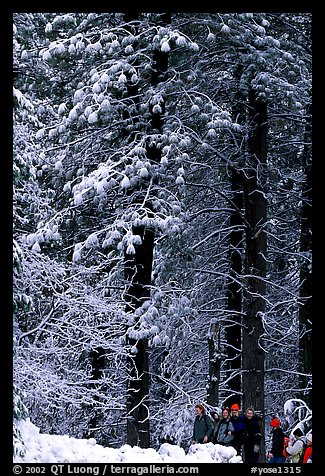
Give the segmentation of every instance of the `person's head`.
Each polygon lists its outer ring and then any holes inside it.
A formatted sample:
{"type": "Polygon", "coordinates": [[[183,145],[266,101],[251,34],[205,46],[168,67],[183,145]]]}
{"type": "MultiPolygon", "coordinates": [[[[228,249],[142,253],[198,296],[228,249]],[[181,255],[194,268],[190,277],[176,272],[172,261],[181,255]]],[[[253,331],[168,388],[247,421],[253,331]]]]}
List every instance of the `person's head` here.
{"type": "Polygon", "coordinates": [[[297,428],[293,431],[293,435],[297,438],[301,437],[302,435],[303,437],[303,433],[299,427],[297,428]]]}
{"type": "Polygon", "coordinates": [[[211,415],[214,421],[218,421],[219,419],[219,415],[217,411],[213,411],[212,413],[211,411],[211,415]]]}
{"type": "Polygon", "coordinates": [[[231,411],[231,415],[234,416],[238,416],[240,408],[238,404],[233,404],[230,409],[231,411]]]}
{"type": "Polygon", "coordinates": [[[306,438],[306,442],[308,446],[312,446],[312,435],[311,433],[307,435],[306,438]]]}
{"type": "Polygon", "coordinates": [[[246,410],[245,414],[248,419],[252,419],[253,418],[255,414],[255,410],[251,407],[250,407],[246,410]]]}
{"type": "Polygon", "coordinates": [[[281,423],[279,419],[277,418],[273,418],[270,423],[271,428],[273,431],[276,427],[277,428],[281,426],[281,423]]]}
{"type": "Polygon", "coordinates": [[[227,419],[229,417],[230,413],[230,411],[228,407],[224,407],[226,408],[223,408],[222,413],[222,418],[227,419]]]}
{"type": "Polygon", "coordinates": [[[196,415],[200,415],[205,413],[205,409],[202,404],[197,404],[194,409],[196,414],[196,415]]]}

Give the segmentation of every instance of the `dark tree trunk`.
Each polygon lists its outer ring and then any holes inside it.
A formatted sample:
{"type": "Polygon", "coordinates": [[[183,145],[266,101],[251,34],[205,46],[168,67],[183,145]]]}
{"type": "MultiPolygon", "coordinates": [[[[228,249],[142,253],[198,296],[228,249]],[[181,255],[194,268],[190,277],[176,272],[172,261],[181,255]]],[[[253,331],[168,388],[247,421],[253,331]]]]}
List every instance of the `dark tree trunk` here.
{"type": "Polygon", "coordinates": [[[230,396],[226,399],[225,404],[230,407],[233,403],[240,403],[241,397],[241,375],[240,370],[242,366],[241,357],[241,346],[242,336],[241,332],[242,304],[242,292],[241,285],[238,281],[242,273],[242,260],[243,222],[242,214],[243,204],[243,195],[241,173],[233,167],[231,176],[232,182],[232,200],[234,209],[230,217],[230,226],[234,227],[231,232],[229,237],[230,255],[230,279],[227,290],[228,300],[227,308],[229,312],[228,316],[232,323],[227,325],[226,330],[227,354],[228,363],[227,368],[233,375],[230,379],[228,385],[230,392],[230,396]]]}
{"type": "MultiPolygon", "coordinates": [[[[96,389],[97,381],[102,378],[105,361],[105,351],[102,347],[98,347],[91,351],[89,355],[91,367],[92,368],[91,379],[95,381],[91,386],[96,389]]],[[[93,414],[89,421],[89,425],[88,432],[86,436],[89,438],[97,438],[97,427],[101,425],[102,420],[102,416],[97,407],[93,408],[93,414]]],[[[98,400],[98,396],[94,395],[94,401],[98,400]]]]}
{"type": "Polygon", "coordinates": [[[218,323],[211,322],[208,340],[209,358],[209,377],[208,388],[207,403],[214,407],[218,406],[219,385],[220,381],[221,358],[220,339],[220,328],[218,323]]]}
{"type": "MultiPolygon", "coordinates": [[[[267,215],[267,202],[265,192],[265,169],[267,157],[267,104],[257,98],[252,90],[249,97],[249,115],[250,135],[248,140],[249,156],[244,184],[244,199],[246,226],[245,281],[243,329],[243,404],[245,409],[250,406],[264,416],[264,352],[261,346],[263,331],[262,316],[265,310],[265,301],[266,285],[265,280],[267,268],[266,264],[267,242],[267,237],[265,228],[267,215]]],[[[260,455],[263,462],[265,458],[264,443],[260,455]]]]}
{"type": "MultiPolygon", "coordinates": [[[[138,446],[142,448],[150,447],[149,418],[148,406],[149,402],[149,366],[148,361],[147,338],[136,340],[129,338],[127,343],[138,351],[130,356],[129,361],[130,366],[128,379],[127,408],[128,417],[127,422],[127,443],[132,446],[138,446]]],[[[142,237],[142,243],[136,246],[136,251],[135,255],[125,255],[125,278],[130,284],[126,297],[127,302],[126,311],[133,313],[135,309],[139,308],[150,296],[150,290],[153,254],[154,242],[154,232],[143,227],[133,228],[133,233],[142,237]]]]}
{"type": "MultiPolygon", "coordinates": [[[[149,366],[147,342],[146,337],[136,340],[128,338],[128,344],[136,349],[136,353],[130,355],[128,360],[130,371],[128,380],[127,399],[127,443],[132,446],[138,446],[142,448],[150,447],[149,408],[149,366]]],[[[133,233],[141,237],[143,243],[135,246],[135,255],[125,255],[125,277],[128,284],[126,311],[132,313],[150,298],[150,291],[154,245],[155,235],[153,230],[143,226],[133,227],[133,233]]],[[[160,51],[153,51],[152,74],[151,83],[153,87],[166,78],[168,63],[168,54],[160,51]]],[[[161,113],[151,111],[151,118],[150,125],[153,133],[160,133],[163,123],[164,104],[160,104],[161,108],[161,113]]],[[[146,149],[148,159],[152,162],[159,162],[161,157],[161,149],[149,138],[146,149]]],[[[143,201],[146,190],[145,184],[139,190],[136,201],[143,201]]],[[[169,20],[169,14],[162,14],[161,23],[169,20]]],[[[148,210],[153,210],[152,204],[149,199],[145,204],[148,210]]],[[[132,95],[136,95],[132,89],[132,95]]]]}
{"type": "MultiPolygon", "coordinates": [[[[242,362],[242,333],[241,329],[242,311],[242,287],[239,281],[243,270],[243,261],[242,257],[243,249],[243,194],[242,171],[241,169],[244,151],[242,146],[237,152],[233,160],[233,165],[230,170],[231,174],[231,186],[233,210],[230,216],[230,226],[233,227],[229,237],[229,273],[230,277],[227,289],[227,309],[230,322],[226,327],[226,333],[227,371],[229,394],[224,403],[229,408],[235,403],[241,404],[242,394],[242,378],[241,374],[242,362]]],[[[238,123],[244,124],[247,113],[245,106],[245,99],[239,87],[233,99],[233,114],[237,119],[238,123]]],[[[243,67],[238,64],[235,75],[239,84],[242,73],[243,67]]]]}
{"type": "MultiPolygon", "coordinates": [[[[143,338],[138,340],[127,337],[127,344],[135,351],[129,354],[128,361],[129,369],[127,387],[127,444],[146,448],[150,446],[149,410],[149,368],[147,344],[147,339],[143,338]]],[[[126,296],[126,312],[134,313],[144,302],[150,298],[150,290],[154,241],[154,232],[143,226],[133,227],[132,233],[141,237],[142,243],[135,246],[135,255],[124,254],[124,268],[125,278],[128,285],[126,296]]],[[[127,92],[133,104],[138,110],[139,104],[139,94],[138,85],[132,83],[128,77],[127,86],[127,92]]],[[[129,23],[138,19],[138,13],[129,11],[125,14],[124,18],[127,23],[126,28],[131,34],[137,34],[137,27],[129,23]]],[[[134,201],[138,202],[143,199],[142,186],[135,195],[134,201]]],[[[127,108],[123,111],[123,118],[128,120],[129,112],[127,108]]],[[[129,133],[124,131],[125,136],[129,133]]]]}
{"type": "Polygon", "coordinates": [[[312,407],[312,395],[311,384],[312,362],[312,273],[310,268],[311,264],[312,238],[312,176],[311,153],[311,120],[312,112],[310,105],[307,115],[307,122],[305,132],[303,159],[303,168],[305,175],[305,180],[302,186],[301,228],[300,241],[300,250],[302,254],[307,254],[307,259],[303,259],[300,269],[300,302],[299,317],[300,339],[299,343],[300,367],[301,376],[300,380],[301,396],[306,402],[311,409],[312,407]],[[309,377],[305,375],[309,373],[309,377]]]}

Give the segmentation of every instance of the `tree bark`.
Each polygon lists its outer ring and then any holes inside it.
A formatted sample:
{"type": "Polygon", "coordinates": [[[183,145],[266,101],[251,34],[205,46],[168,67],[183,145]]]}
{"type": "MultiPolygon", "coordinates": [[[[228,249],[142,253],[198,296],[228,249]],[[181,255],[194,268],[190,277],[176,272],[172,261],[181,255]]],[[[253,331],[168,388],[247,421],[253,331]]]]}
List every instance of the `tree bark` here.
{"type": "MultiPolygon", "coordinates": [[[[265,301],[266,285],[265,280],[267,268],[266,264],[267,238],[265,227],[267,216],[267,202],[265,192],[265,168],[267,157],[267,104],[257,98],[252,90],[249,96],[249,117],[250,132],[248,143],[249,154],[248,167],[245,173],[246,177],[244,181],[244,199],[246,226],[245,282],[244,299],[243,336],[243,404],[245,409],[251,406],[264,417],[264,351],[261,345],[263,331],[262,316],[265,310],[265,301]]],[[[264,443],[262,444],[260,457],[262,462],[265,458],[264,443]]]]}
{"type": "Polygon", "coordinates": [[[232,168],[231,183],[233,197],[232,200],[235,207],[230,217],[230,226],[234,227],[230,234],[229,240],[230,250],[230,278],[227,291],[228,299],[227,307],[232,324],[228,324],[226,328],[227,356],[228,364],[227,369],[235,374],[230,379],[228,384],[230,395],[225,401],[225,405],[230,406],[235,403],[240,403],[242,386],[240,370],[242,366],[241,350],[242,332],[241,334],[242,293],[241,284],[237,281],[242,273],[242,261],[243,221],[241,212],[243,208],[243,195],[241,173],[234,168],[232,168]]]}
{"type": "MultiPolygon", "coordinates": [[[[147,339],[143,338],[136,340],[129,338],[127,342],[137,352],[129,356],[129,365],[130,371],[128,380],[127,399],[127,443],[132,446],[138,446],[142,448],[150,447],[149,408],[149,389],[150,391],[148,348],[147,339]]],[[[127,293],[127,301],[126,311],[132,313],[150,298],[150,291],[152,268],[155,234],[153,230],[143,226],[133,227],[133,234],[140,235],[143,243],[135,246],[135,255],[125,255],[125,277],[129,285],[127,293]]],[[[168,64],[168,54],[156,49],[153,54],[151,83],[153,87],[165,80],[168,64]]],[[[164,104],[162,104],[162,113],[151,112],[150,126],[153,133],[161,133],[163,122],[164,104]]],[[[152,162],[159,162],[161,157],[161,150],[156,145],[154,141],[148,140],[146,150],[148,159],[152,162]]],[[[160,20],[164,23],[171,19],[169,14],[163,14],[160,20]]],[[[147,209],[154,210],[150,199],[146,203],[147,209]]],[[[144,188],[139,190],[143,200],[142,192],[144,188]]]]}
{"type": "MultiPolygon", "coordinates": [[[[149,368],[147,342],[146,338],[137,340],[128,338],[128,344],[136,349],[136,354],[129,355],[129,368],[127,398],[127,443],[132,446],[138,446],[142,448],[150,447],[149,409],[148,411],[149,399],[149,368]]],[[[135,309],[139,308],[150,296],[150,290],[154,242],[154,232],[143,227],[133,228],[133,233],[141,236],[142,240],[141,245],[136,245],[136,251],[135,255],[125,255],[125,278],[130,284],[126,298],[127,302],[126,311],[133,313],[135,309]]]]}
{"type": "MultiPolygon", "coordinates": [[[[92,372],[91,373],[91,379],[95,381],[91,386],[96,389],[96,381],[102,378],[103,374],[103,370],[105,366],[105,351],[102,347],[98,347],[90,352],[89,357],[91,365],[92,372]]],[[[97,406],[92,408],[93,412],[92,416],[89,421],[88,428],[87,438],[97,438],[97,426],[101,427],[102,417],[101,412],[99,411],[97,406]]],[[[94,400],[97,401],[98,397],[94,394],[94,400]]]]}
{"type": "MultiPolygon", "coordinates": [[[[231,186],[233,209],[229,221],[232,228],[229,238],[229,274],[230,276],[227,289],[227,309],[229,318],[232,322],[226,326],[226,343],[228,380],[229,395],[223,403],[230,408],[235,402],[241,406],[242,394],[242,377],[241,373],[242,363],[242,332],[241,328],[242,314],[242,287],[239,281],[243,270],[243,240],[244,236],[243,229],[243,191],[242,164],[244,151],[242,146],[236,152],[231,169],[231,186]]],[[[247,113],[245,106],[245,99],[239,87],[233,99],[233,115],[237,118],[237,122],[244,125],[247,113]]],[[[242,66],[238,64],[235,74],[236,79],[239,84],[242,73],[242,66]]]]}

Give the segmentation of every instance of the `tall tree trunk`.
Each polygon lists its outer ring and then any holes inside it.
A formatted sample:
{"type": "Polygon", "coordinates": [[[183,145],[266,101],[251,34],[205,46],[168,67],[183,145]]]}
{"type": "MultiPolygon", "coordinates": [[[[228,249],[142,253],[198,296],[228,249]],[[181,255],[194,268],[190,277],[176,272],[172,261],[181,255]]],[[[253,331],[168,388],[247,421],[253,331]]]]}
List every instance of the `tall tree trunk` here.
{"type": "Polygon", "coordinates": [[[242,366],[241,350],[242,332],[241,334],[242,302],[242,293],[241,284],[237,281],[242,272],[242,250],[243,232],[242,228],[243,224],[242,214],[243,204],[243,195],[241,173],[233,167],[231,178],[232,198],[234,209],[230,217],[230,224],[233,228],[230,234],[229,240],[230,250],[230,279],[227,290],[228,299],[228,303],[227,307],[232,324],[228,324],[226,328],[226,333],[228,369],[234,375],[230,377],[228,385],[230,392],[230,396],[226,399],[225,404],[230,407],[234,403],[240,403],[241,397],[241,375],[240,370],[242,366]]]}
{"type": "Polygon", "coordinates": [[[300,377],[301,398],[304,399],[310,408],[312,407],[311,372],[312,374],[312,273],[310,268],[311,264],[312,238],[312,194],[311,133],[311,126],[312,108],[310,104],[307,114],[307,122],[305,132],[304,144],[304,149],[302,157],[303,162],[302,165],[305,175],[305,180],[302,186],[302,195],[300,243],[300,253],[308,255],[303,261],[300,268],[300,297],[301,305],[299,311],[299,318],[300,338],[299,345],[300,365],[301,379],[300,377]]]}
{"type": "MultiPolygon", "coordinates": [[[[128,343],[136,352],[129,356],[130,369],[128,378],[127,401],[127,443],[132,446],[138,446],[142,448],[150,447],[149,408],[149,367],[147,338],[136,339],[128,338],[128,343]]],[[[142,241],[141,245],[135,245],[135,255],[125,255],[125,277],[129,285],[127,292],[127,302],[126,311],[132,313],[150,298],[150,291],[154,244],[155,237],[154,230],[143,226],[133,227],[133,234],[140,236],[142,241]]],[[[153,54],[151,85],[155,86],[166,78],[166,73],[168,65],[168,54],[156,49],[153,54]]],[[[161,133],[163,122],[164,104],[160,104],[162,112],[152,111],[150,124],[152,133],[161,133]]],[[[159,162],[161,157],[161,150],[149,136],[146,149],[148,159],[152,162],[159,162]]],[[[170,14],[163,14],[160,21],[165,24],[170,22],[170,14]]],[[[145,187],[143,187],[136,199],[142,202],[145,195],[145,187]]],[[[153,210],[152,204],[149,199],[145,204],[148,210],[153,210]]],[[[133,88],[132,94],[137,96],[133,88]]]]}
{"type": "MultiPolygon", "coordinates": [[[[90,385],[94,388],[96,388],[98,380],[102,378],[103,374],[103,370],[105,366],[105,350],[101,347],[97,347],[90,352],[89,356],[91,367],[91,380],[94,380],[94,383],[90,385]]],[[[99,411],[97,406],[92,408],[93,411],[92,416],[89,421],[88,427],[88,431],[86,436],[89,438],[97,438],[97,428],[101,426],[102,422],[102,415],[100,409],[99,411]]],[[[93,399],[96,401],[98,400],[98,396],[94,395],[93,399]]]]}
{"type": "MultiPolygon", "coordinates": [[[[265,280],[267,268],[266,264],[267,242],[267,237],[265,228],[267,215],[267,203],[265,193],[265,169],[267,157],[267,108],[266,103],[256,98],[255,93],[251,89],[249,97],[249,117],[250,133],[248,141],[249,155],[248,166],[244,183],[244,199],[246,226],[245,283],[244,300],[243,335],[243,402],[244,408],[251,406],[264,416],[264,351],[260,344],[263,333],[262,315],[265,311],[265,301],[266,285],[265,280]]],[[[260,456],[263,462],[265,458],[264,442],[263,443],[260,456]]]]}
{"type": "MultiPolygon", "coordinates": [[[[226,330],[226,342],[227,362],[229,395],[223,404],[229,407],[235,403],[241,404],[242,394],[242,378],[241,374],[242,362],[242,333],[241,329],[242,311],[242,287],[239,280],[243,270],[243,261],[242,257],[243,249],[243,189],[241,164],[243,157],[243,151],[240,147],[235,156],[231,170],[231,186],[233,210],[230,216],[230,226],[233,227],[230,233],[229,240],[229,258],[230,276],[227,289],[227,305],[228,315],[232,323],[227,325],[226,330]]],[[[233,99],[233,115],[237,118],[237,122],[244,124],[246,115],[245,100],[239,87],[233,99]]],[[[242,65],[238,65],[236,69],[235,76],[239,84],[243,69],[242,65]]]]}
{"type": "MultiPolygon", "coordinates": [[[[129,362],[130,366],[128,378],[127,405],[127,411],[128,415],[127,424],[127,443],[132,446],[138,446],[142,448],[150,447],[149,416],[148,404],[149,396],[149,366],[148,361],[147,338],[137,340],[129,338],[128,343],[137,352],[129,356],[129,362]]],[[[135,309],[139,308],[150,296],[150,290],[154,242],[154,232],[141,226],[133,229],[133,233],[138,235],[142,238],[142,243],[136,246],[136,251],[135,255],[125,255],[125,278],[130,284],[126,298],[128,302],[125,311],[133,313],[135,309]]]]}

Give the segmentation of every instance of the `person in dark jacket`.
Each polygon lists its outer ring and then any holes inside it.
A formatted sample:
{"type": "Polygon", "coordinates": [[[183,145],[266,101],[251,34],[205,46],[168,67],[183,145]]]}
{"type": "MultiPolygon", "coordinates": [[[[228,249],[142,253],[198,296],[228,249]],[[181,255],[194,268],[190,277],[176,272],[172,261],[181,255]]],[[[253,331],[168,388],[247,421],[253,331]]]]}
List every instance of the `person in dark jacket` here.
{"type": "Polygon", "coordinates": [[[283,455],[283,445],[285,436],[283,431],[281,427],[281,421],[277,418],[273,418],[270,423],[271,428],[272,440],[272,444],[271,449],[268,455],[267,463],[284,463],[286,458],[283,455]]]}
{"type": "Polygon", "coordinates": [[[244,415],[239,415],[240,408],[238,404],[233,404],[230,409],[231,411],[230,421],[232,422],[234,429],[234,438],[230,444],[236,449],[238,455],[241,455],[242,446],[245,440],[246,434],[246,430],[245,419],[244,415]]]}
{"type": "Polygon", "coordinates": [[[195,405],[195,411],[196,415],[194,423],[192,440],[192,444],[199,443],[207,443],[209,440],[213,431],[211,418],[206,414],[205,409],[201,404],[195,405]]]}
{"type": "Polygon", "coordinates": [[[259,457],[259,446],[262,438],[262,434],[260,426],[258,419],[255,414],[255,410],[251,407],[246,410],[245,414],[245,418],[246,436],[243,447],[244,451],[244,459],[243,457],[245,463],[250,463],[254,464],[258,463],[259,457]]]}
{"type": "Polygon", "coordinates": [[[221,417],[215,426],[213,432],[213,438],[212,440],[214,444],[218,444],[226,446],[230,446],[229,445],[233,439],[234,428],[230,420],[230,412],[229,408],[224,408],[222,411],[222,415],[221,417]]]}

